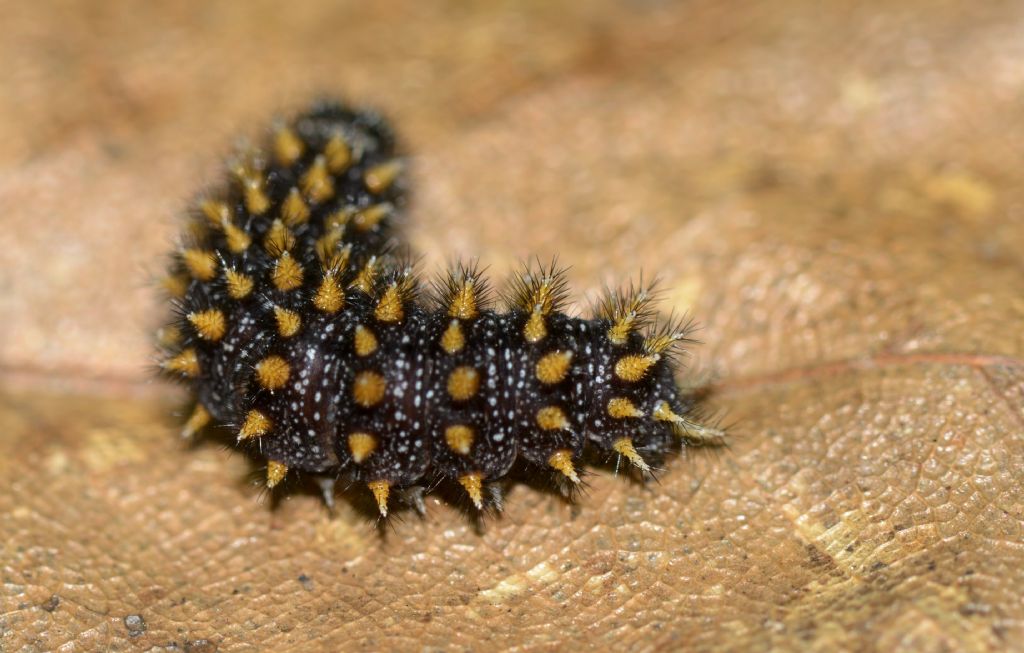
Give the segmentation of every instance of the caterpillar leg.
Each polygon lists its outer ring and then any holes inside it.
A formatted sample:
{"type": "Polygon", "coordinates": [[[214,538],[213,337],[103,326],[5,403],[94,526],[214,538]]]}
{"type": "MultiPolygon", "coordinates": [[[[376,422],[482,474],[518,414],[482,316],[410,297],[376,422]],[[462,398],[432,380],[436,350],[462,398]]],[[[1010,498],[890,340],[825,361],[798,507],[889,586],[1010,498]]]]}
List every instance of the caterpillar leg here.
{"type": "Polygon", "coordinates": [[[316,481],[321,491],[325,504],[329,511],[333,513],[335,506],[335,500],[334,495],[337,479],[333,476],[317,476],[316,481]]]}
{"type": "Polygon", "coordinates": [[[420,485],[414,485],[400,491],[402,503],[409,505],[422,517],[426,517],[426,508],[424,500],[424,496],[427,489],[420,485]]]}

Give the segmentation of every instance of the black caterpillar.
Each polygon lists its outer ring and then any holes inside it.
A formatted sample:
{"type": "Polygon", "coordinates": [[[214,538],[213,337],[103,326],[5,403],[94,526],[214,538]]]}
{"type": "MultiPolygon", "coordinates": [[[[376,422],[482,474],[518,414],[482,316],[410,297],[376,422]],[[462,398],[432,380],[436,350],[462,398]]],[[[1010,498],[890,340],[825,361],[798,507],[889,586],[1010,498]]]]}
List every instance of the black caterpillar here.
{"type": "Polygon", "coordinates": [[[718,442],[723,432],[696,421],[693,398],[678,389],[673,349],[687,340],[688,324],[680,319],[654,327],[650,289],[641,287],[607,295],[593,319],[574,318],[561,311],[566,295],[565,275],[553,264],[528,266],[510,283],[504,313],[492,309],[487,285],[475,264],[455,266],[431,292],[421,294],[412,267],[391,255],[391,230],[405,200],[403,169],[390,128],[377,114],[323,101],[273,130],[267,149],[245,153],[230,163],[231,183],[199,200],[165,283],[178,313],[173,324],[161,331],[162,370],[194,387],[198,405],[183,430],[189,436],[213,421],[236,428],[240,444],[254,446],[268,460],[266,486],[275,487],[292,468],[325,478],[325,496],[329,504],[338,478],[370,488],[384,517],[393,491],[400,490],[422,509],[422,488],[457,480],[478,510],[501,499],[495,484],[518,462],[546,472],[569,488],[580,482],[577,470],[586,449],[628,461],[644,473],[680,444],[718,442]]]}

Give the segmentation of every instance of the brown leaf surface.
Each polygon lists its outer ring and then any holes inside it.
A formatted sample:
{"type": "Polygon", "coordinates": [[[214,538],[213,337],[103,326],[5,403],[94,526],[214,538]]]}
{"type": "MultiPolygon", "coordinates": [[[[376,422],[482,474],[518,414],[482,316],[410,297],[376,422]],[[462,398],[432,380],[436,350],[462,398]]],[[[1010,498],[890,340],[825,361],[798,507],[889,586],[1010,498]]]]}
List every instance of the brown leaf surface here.
{"type": "Polygon", "coordinates": [[[737,4],[700,0],[687,3],[380,3],[343,7],[328,3],[16,3],[7,8],[0,34],[0,360],[4,385],[0,398],[0,651],[456,649],[700,649],[1021,650],[1024,639],[1024,289],[1024,112],[1024,7],[1018,2],[783,2],[737,4]],[[275,109],[297,106],[316,90],[342,91],[388,109],[416,156],[417,204],[408,231],[429,272],[452,256],[479,254],[498,278],[526,254],[561,255],[582,298],[643,269],[663,276],[669,306],[691,310],[705,325],[694,365],[714,374],[714,403],[738,423],[730,450],[671,460],[659,483],[642,486],[599,472],[577,506],[521,485],[510,494],[507,513],[479,534],[456,508],[430,500],[426,521],[407,516],[383,536],[347,502],[330,518],[312,493],[296,493],[272,511],[251,484],[251,463],[215,445],[185,448],[174,437],[180,395],[147,379],[148,333],[162,315],[149,282],[176,231],[175,216],[192,192],[210,180],[233,137],[253,133],[275,109]]]}

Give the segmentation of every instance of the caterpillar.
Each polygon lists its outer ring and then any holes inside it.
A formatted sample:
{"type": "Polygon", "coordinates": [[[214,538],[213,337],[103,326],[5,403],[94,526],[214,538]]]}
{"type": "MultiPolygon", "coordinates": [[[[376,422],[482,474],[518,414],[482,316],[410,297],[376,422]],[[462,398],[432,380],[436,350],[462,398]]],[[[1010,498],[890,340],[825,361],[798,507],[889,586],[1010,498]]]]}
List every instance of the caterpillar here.
{"type": "Polygon", "coordinates": [[[652,288],[643,284],[607,294],[590,318],[574,317],[564,311],[568,293],[564,272],[555,264],[527,264],[509,283],[500,308],[477,263],[456,263],[441,280],[424,289],[412,265],[394,254],[394,229],[406,204],[407,181],[391,128],[377,113],[322,100],[289,120],[275,123],[262,146],[242,152],[229,161],[227,182],[196,200],[163,284],[174,308],[174,320],[158,333],[162,372],[191,386],[197,403],[182,432],[187,437],[214,423],[234,428],[238,443],[266,459],[266,486],[273,489],[294,469],[318,477],[330,506],[338,479],[371,494],[383,518],[399,496],[421,511],[424,488],[457,483],[477,510],[500,506],[499,482],[520,464],[570,489],[580,483],[580,470],[587,454],[630,464],[644,476],[674,447],[720,442],[724,431],[698,421],[694,397],[680,389],[678,348],[691,340],[686,319],[656,324],[652,288]]]}

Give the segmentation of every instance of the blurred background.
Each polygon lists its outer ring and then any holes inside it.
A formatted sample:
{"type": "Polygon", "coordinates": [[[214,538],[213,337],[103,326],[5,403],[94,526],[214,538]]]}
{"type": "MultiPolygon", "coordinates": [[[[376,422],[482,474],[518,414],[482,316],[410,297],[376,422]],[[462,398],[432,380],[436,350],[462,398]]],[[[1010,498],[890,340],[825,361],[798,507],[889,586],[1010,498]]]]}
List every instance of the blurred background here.
{"type": "Polygon", "coordinates": [[[1,650],[125,650],[140,646],[203,650],[308,650],[309,643],[368,648],[549,646],[563,637],[601,648],[799,649],[994,650],[1024,640],[1023,576],[1024,362],[1024,3],[1017,1],[890,0],[397,2],[17,2],[0,0],[0,414],[1,650]],[[414,196],[405,232],[429,278],[455,257],[479,257],[497,281],[532,254],[569,264],[576,306],[582,311],[603,287],[654,274],[661,276],[665,310],[690,311],[703,326],[690,363],[711,378],[714,405],[743,426],[727,454],[671,464],[656,489],[598,477],[577,508],[526,487],[512,493],[509,512],[480,533],[458,510],[430,504],[431,519],[400,524],[385,541],[346,505],[330,520],[313,496],[301,495],[273,510],[260,503],[245,461],[213,446],[190,451],[173,440],[181,395],[151,377],[152,335],[167,313],[155,287],[192,194],[219,179],[223,159],[239,139],[259,137],[269,120],[326,93],[377,107],[392,119],[412,165],[414,196]]]}

